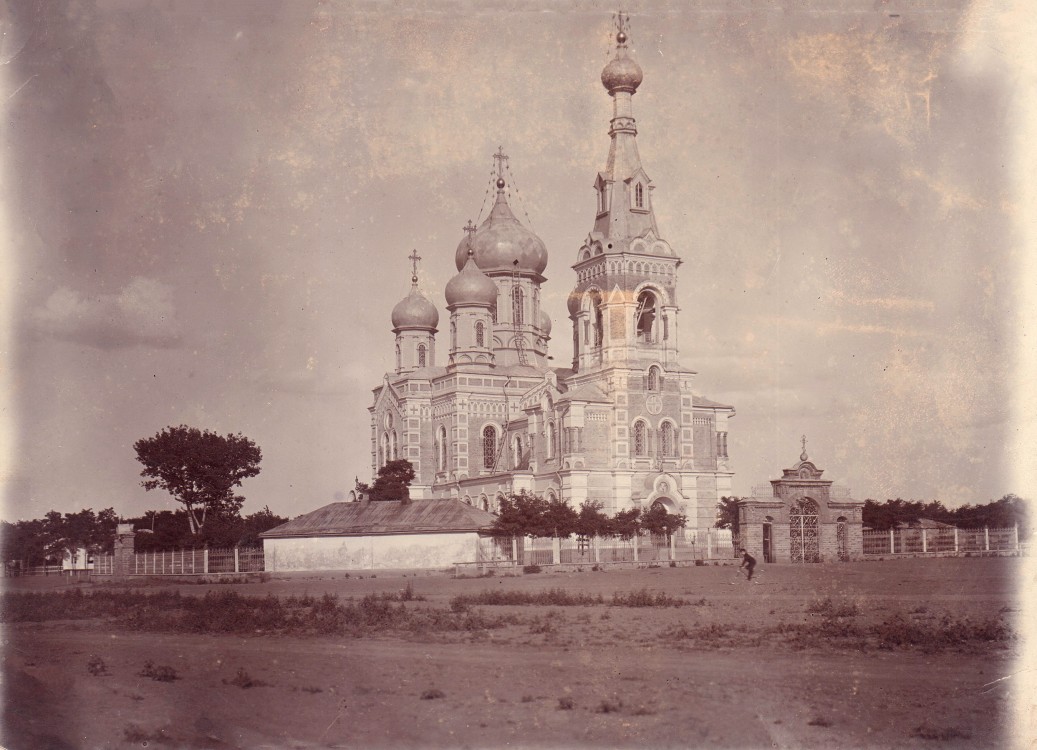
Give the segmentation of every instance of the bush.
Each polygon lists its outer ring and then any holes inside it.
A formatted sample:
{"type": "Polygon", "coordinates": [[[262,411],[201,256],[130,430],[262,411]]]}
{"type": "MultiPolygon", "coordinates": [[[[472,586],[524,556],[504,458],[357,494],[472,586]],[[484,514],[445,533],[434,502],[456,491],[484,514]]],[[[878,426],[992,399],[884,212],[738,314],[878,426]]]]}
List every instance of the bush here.
{"type": "Polygon", "coordinates": [[[161,682],[172,682],[180,678],[176,670],[170,666],[161,665],[156,667],[150,660],[147,660],[139,675],[161,682]]]}
{"type": "Polygon", "coordinates": [[[661,592],[653,593],[647,589],[631,592],[627,594],[613,593],[612,606],[643,607],[681,607],[687,603],[684,599],[671,597],[661,592]]]}
{"type": "Polygon", "coordinates": [[[270,686],[268,683],[252,678],[244,669],[239,667],[236,675],[231,681],[223,680],[223,683],[236,686],[243,689],[249,689],[255,687],[266,687],[270,686]]]}
{"type": "Polygon", "coordinates": [[[566,696],[559,699],[558,704],[558,710],[572,710],[575,706],[574,700],[570,697],[566,696]]]}
{"type": "Polygon", "coordinates": [[[422,700],[429,700],[440,699],[445,698],[445,694],[440,690],[435,688],[430,689],[426,690],[420,696],[422,700]]]}
{"type": "Polygon", "coordinates": [[[106,665],[102,658],[96,655],[92,655],[87,662],[87,669],[90,674],[95,677],[108,675],[109,673],[106,665]]]}

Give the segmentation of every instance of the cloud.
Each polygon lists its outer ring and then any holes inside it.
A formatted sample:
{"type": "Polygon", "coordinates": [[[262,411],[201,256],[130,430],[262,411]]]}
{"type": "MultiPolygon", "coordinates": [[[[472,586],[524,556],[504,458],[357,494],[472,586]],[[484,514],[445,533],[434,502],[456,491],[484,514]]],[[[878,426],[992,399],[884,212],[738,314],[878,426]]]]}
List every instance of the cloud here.
{"type": "Polygon", "coordinates": [[[52,293],[43,306],[32,313],[32,323],[36,332],[46,337],[88,345],[101,349],[114,349],[138,346],[169,348],[178,346],[182,336],[171,299],[171,290],[169,286],[155,280],[137,276],[116,294],[105,294],[89,297],[67,287],[61,287],[52,293]]]}

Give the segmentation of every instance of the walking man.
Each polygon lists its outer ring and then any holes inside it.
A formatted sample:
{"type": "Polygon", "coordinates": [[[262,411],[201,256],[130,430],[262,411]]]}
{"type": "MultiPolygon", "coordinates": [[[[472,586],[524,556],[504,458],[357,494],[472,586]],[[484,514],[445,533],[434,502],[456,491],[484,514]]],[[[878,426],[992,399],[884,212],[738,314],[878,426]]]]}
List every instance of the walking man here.
{"type": "Polygon", "coordinates": [[[738,569],[747,568],[747,580],[751,582],[753,575],[754,569],[756,565],[756,559],[746,551],[746,550],[743,546],[740,550],[742,557],[742,562],[738,569]]]}

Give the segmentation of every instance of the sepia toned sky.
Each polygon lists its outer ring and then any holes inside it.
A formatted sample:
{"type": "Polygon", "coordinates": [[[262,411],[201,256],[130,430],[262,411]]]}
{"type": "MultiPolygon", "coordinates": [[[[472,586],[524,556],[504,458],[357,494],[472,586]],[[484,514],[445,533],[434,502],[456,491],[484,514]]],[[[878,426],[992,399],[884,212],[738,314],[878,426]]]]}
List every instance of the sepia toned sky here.
{"type": "MultiPolygon", "coordinates": [[[[543,302],[553,319],[555,365],[566,366],[573,355],[564,299],[576,280],[570,266],[594,219],[593,179],[607,157],[611,102],[598,80],[614,33],[611,6],[590,3],[156,2],[94,0],[11,4],[3,13],[0,184],[3,437],[0,471],[6,520],[108,505],[125,515],[174,506],[167,495],[142,490],[132,443],[177,423],[249,436],[263,449],[262,475],[245,483],[246,513],[264,506],[289,517],[334,501],[371,474],[368,411],[372,390],[394,362],[389,311],[408,292],[411,249],[421,254],[420,286],[448,320],[442,295],[464,223],[480,214],[497,145],[509,154],[517,215],[528,218],[550,252],[543,302]]],[[[738,495],[777,476],[797,459],[804,433],[811,458],[857,497],[935,499],[954,505],[1026,492],[1024,383],[1028,225],[1023,91],[1034,82],[1016,56],[1034,30],[1028,13],[977,2],[868,2],[823,3],[824,10],[781,2],[630,3],[632,49],[645,74],[633,105],[660,230],[681,256],[678,322],[682,360],[696,372],[699,394],[737,407],[728,442],[738,495]]]]}

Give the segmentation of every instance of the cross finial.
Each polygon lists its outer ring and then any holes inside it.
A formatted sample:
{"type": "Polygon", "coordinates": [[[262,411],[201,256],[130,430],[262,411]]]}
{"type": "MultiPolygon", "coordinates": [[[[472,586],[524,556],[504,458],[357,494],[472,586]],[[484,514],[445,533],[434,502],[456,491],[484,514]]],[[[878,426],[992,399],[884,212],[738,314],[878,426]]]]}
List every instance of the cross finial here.
{"type": "Polygon", "coordinates": [[[504,152],[502,144],[493,156],[496,163],[496,170],[498,179],[503,179],[503,174],[505,165],[509,158],[504,152]]]}
{"type": "Polygon", "coordinates": [[[412,262],[412,283],[417,284],[417,266],[418,262],[422,259],[417,253],[415,248],[408,257],[412,262]]]}
{"type": "Polygon", "coordinates": [[[616,41],[620,46],[624,46],[628,38],[627,29],[629,21],[629,15],[619,10],[616,15],[616,24],[617,30],[616,41]]]}
{"type": "Polygon", "coordinates": [[[800,458],[801,461],[806,461],[808,457],[806,450],[806,444],[807,440],[804,434],[801,439],[802,451],[800,458]]]}
{"type": "Polygon", "coordinates": [[[468,249],[467,252],[468,256],[471,256],[475,253],[472,247],[472,239],[477,228],[470,218],[463,228],[467,236],[467,245],[468,249]]]}

